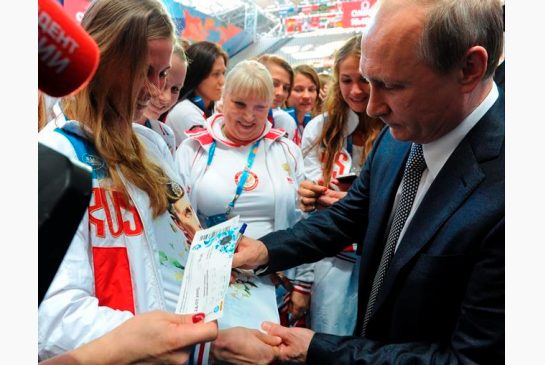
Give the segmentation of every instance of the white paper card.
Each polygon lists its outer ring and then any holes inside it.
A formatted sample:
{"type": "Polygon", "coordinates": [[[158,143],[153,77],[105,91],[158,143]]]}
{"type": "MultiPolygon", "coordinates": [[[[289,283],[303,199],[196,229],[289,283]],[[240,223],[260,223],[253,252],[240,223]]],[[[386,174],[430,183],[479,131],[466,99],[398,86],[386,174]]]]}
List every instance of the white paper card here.
{"type": "Polygon", "coordinates": [[[198,231],[193,239],[184,273],[179,297],[175,313],[183,314],[205,313],[205,322],[215,320],[223,316],[225,297],[229,284],[233,256],[240,233],[239,215],[229,220],[207,229],[198,231]]]}

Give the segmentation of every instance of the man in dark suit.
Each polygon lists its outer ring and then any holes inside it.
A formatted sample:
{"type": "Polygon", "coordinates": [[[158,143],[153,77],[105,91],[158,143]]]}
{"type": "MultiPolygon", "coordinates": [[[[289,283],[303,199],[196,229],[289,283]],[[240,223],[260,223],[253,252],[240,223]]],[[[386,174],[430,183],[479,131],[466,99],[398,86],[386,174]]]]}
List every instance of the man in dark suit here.
{"type": "Polygon", "coordinates": [[[271,233],[258,241],[246,238],[241,241],[233,262],[234,267],[277,271],[333,255],[342,249],[344,243],[358,241],[361,258],[358,317],[354,336],[344,337],[328,335],[301,328],[288,328],[265,322],[263,328],[270,334],[283,338],[277,352],[279,359],[320,364],[499,364],[505,361],[504,274],[505,270],[504,197],[504,98],[492,78],[502,50],[502,8],[497,0],[433,1],[385,0],[362,40],[361,73],[371,83],[367,114],[382,119],[388,127],[379,136],[362,172],[345,198],[328,208],[317,212],[288,230],[271,233]],[[411,171],[413,164],[420,166],[416,175],[411,171]]]}

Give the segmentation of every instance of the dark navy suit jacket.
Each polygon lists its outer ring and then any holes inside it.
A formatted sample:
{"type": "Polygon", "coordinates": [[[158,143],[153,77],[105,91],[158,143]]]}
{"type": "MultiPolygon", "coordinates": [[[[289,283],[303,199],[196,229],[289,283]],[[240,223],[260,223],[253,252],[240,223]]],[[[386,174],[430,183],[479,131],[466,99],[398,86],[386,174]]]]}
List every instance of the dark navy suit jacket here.
{"type": "MultiPolygon", "coordinates": [[[[317,333],[311,342],[307,362],[315,364],[504,364],[505,331],[504,306],[505,239],[504,226],[504,98],[500,89],[500,96],[492,107],[466,136],[452,154],[430,187],[415,214],[393,258],[368,325],[366,337],[342,337],[317,333]]],[[[300,222],[291,229],[275,232],[261,238],[268,248],[270,259],[268,272],[285,269],[306,262],[312,262],[340,251],[346,242],[359,242],[361,261],[357,334],[366,309],[371,287],[384,247],[388,220],[410,148],[410,143],[395,141],[386,128],[378,138],[362,172],[344,199],[300,222]]]]}

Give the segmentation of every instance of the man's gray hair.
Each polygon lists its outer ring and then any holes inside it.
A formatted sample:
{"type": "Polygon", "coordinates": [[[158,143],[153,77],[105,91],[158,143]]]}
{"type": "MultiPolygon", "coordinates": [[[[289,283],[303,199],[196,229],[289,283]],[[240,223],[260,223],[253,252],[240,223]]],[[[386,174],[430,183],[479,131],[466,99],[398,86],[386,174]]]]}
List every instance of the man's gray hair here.
{"type": "Polygon", "coordinates": [[[488,63],[484,79],[492,76],[499,62],[503,49],[503,20],[501,0],[414,0],[418,2],[430,6],[426,18],[420,46],[420,54],[424,61],[439,72],[446,72],[461,64],[468,49],[474,46],[482,46],[488,52],[488,63]]]}

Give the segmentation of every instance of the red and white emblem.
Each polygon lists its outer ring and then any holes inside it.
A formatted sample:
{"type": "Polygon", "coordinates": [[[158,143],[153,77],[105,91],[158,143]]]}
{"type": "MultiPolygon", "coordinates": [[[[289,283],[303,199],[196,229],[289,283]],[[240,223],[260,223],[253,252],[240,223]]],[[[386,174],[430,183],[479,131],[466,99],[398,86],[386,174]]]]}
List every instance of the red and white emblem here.
{"type": "MultiPolygon", "coordinates": [[[[259,178],[258,177],[254,172],[250,171],[248,174],[246,181],[243,188],[244,191],[249,191],[254,190],[257,186],[259,182],[259,178]]],[[[234,180],[236,185],[238,186],[239,181],[243,171],[240,171],[235,174],[234,180]]]]}

